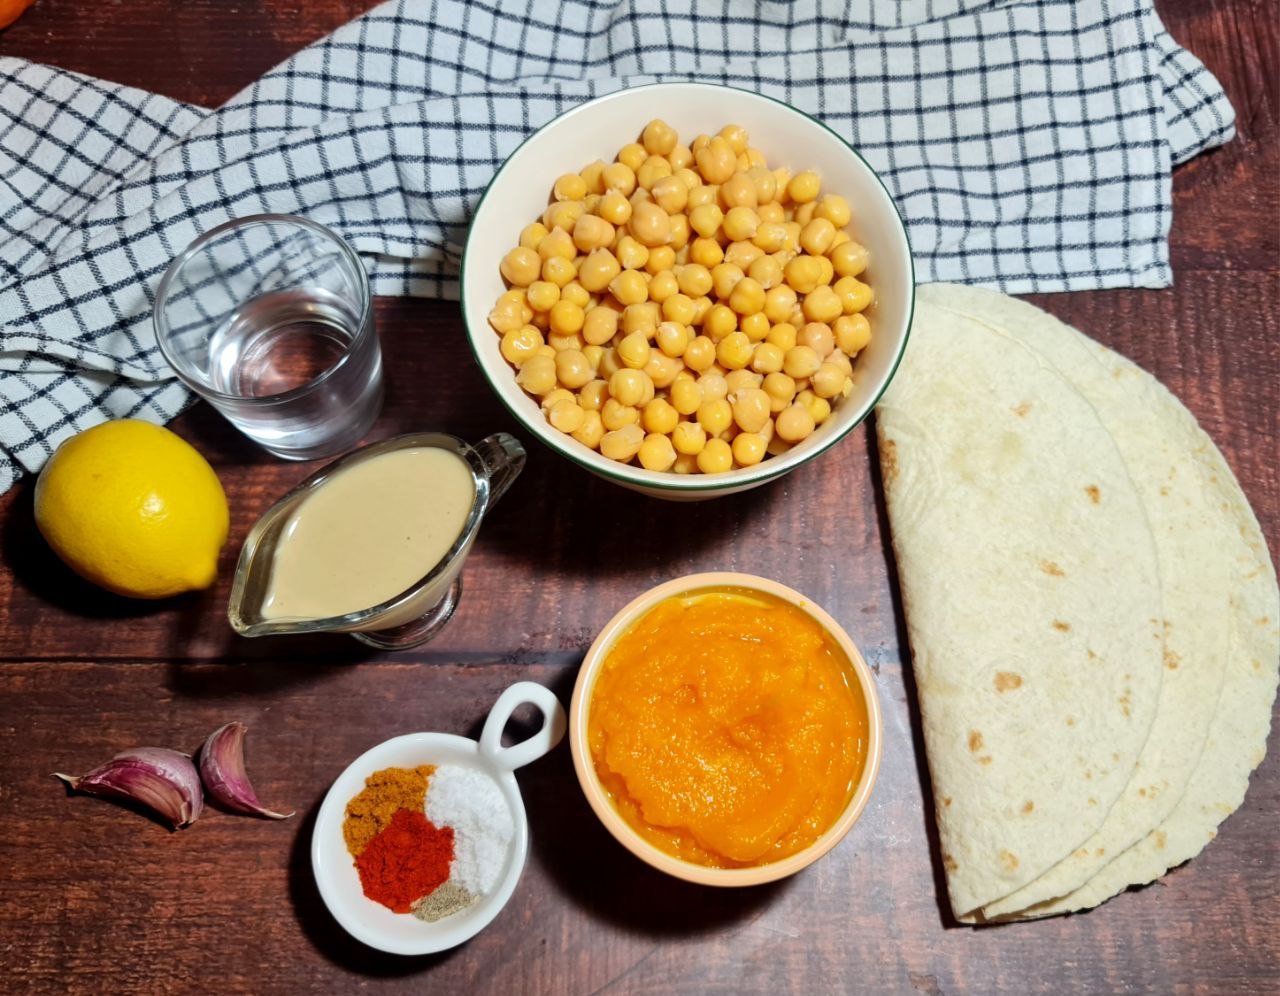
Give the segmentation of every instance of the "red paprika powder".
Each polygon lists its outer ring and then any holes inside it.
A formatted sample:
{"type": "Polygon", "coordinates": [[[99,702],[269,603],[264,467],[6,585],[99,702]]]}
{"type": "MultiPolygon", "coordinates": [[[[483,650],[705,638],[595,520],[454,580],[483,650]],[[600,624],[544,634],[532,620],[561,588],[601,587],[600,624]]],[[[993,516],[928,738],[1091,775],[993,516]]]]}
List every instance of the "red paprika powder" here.
{"type": "Polygon", "coordinates": [[[427,819],[423,813],[402,809],[396,812],[388,825],[371,839],[356,861],[363,891],[367,897],[398,913],[409,913],[413,904],[431,893],[448,878],[454,855],[454,830],[449,827],[439,828],[427,819]]]}

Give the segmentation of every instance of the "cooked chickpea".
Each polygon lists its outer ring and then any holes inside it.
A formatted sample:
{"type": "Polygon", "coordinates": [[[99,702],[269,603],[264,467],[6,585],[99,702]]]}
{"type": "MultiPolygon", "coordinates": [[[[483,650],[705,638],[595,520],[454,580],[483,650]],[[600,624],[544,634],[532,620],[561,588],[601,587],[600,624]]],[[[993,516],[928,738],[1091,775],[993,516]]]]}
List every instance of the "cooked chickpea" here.
{"type": "Polygon", "coordinates": [[[635,369],[641,369],[647,364],[650,357],[651,349],[648,338],[643,332],[637,331],[625,336],[617,346],[618,356],[626,366],[635,369]]]}
{"type": "Polygon", "coordinates": [[[581,428],[586,418],[586,412],[573,399],[565,399],[558,402],[548,410],[547,415],[549,423],[559,430],[566,433],[571,434],[581,428]]]}
{"type": "Polygon", "coordinates": [[[666,176],[654,183],[651,191],[657,205],[670,215],[684,211],[688,198],[688,188],[680,177],[674,176],[666,176]]]}
{"type": "Polygon", "coordinates": [[[791,201],[799,206],[813,201],[818,196],[820,189],[820,180],[816,173],[807,170],[799,173],[792,177],[787,185],[787,194],[791,201]]]}
{"type": "Polygon", "coordinates": [[[620,190],[616,188],[610,188],[603,194],[595,212],[604,220],[615,226],[624,225],[630,218],[632,211],[632,206],[626,195],[620,190]]]}
{"type": "Polygon", "coordinates": [[[837,229],[842,229],[850,223],[852,214],[848,201],[842,196],[835,194],[828,194],[822,198],[815,212],[815,217],[828,220],[837,229]]]}
{"type": "Polygon", "coordinates": [[[671,236],[671,221],[666,212],[654,202],[643,202],[634,205],[631,217],[628,223],[628,231],[638,242],[650,248],[666,244],[671,236]]]}
{"type": "Polygon", "coordinates": [[[814,431],[815,425],[814,419],[808,409],[799,404],[792,404],[777,415],[774,425],[777,436],[786,441],[793,443],[802,440],[807,437],[814,431]]]}
{"type": "Polygon", "coordinates": [[[718,342],[716,348],[717,361],[728,370],[737,370],[743,368],[750,362],[753,352],[753,346],[746,334],[740,331],[736,331],[727,335],[718,342]]]}
{"type": "Polygon", "coordinates": [[[689,256],[689,262],[698,264],[709,269],[723,262],[724,250],[714,238],[699,238],[694,240],[690,247],[689,256]]]}
{"type": "Polygon", "coordinates": [[[818,217],[812,220],[802,228],[799,241],[802,248],[807,252],[816,256],[827,252],[835,236],[836,230],[830,221],[824,218],[818,217]]]}
{"type": "Polygon", "coordinates": [[[554,202],[548,206],[543,215],[543,223],[550,229],[560,228],[566,231],[571,231],[578,218],[586,212],[586,204],[582,201],[563,201],[561,202],[554,202]]]}
{"type": "Polygon", "coordinates": [[[769,288],[767,292],[764,313],[770,322],[776,323],[787,321],[798,301],[797,293],[785,283],[769,288]]]}
{"type": "Polygon", "coordinates": [[[755,346],[751,364],[752,369],[762,374],[776,373],[782,369],[785,352],[776,345],[765,341],[755,346]]]}
{"type": "Polygon", "coordinates": [[[532,356],[538,348],[543,345],[543,336],[534,326],[526,325],[519,328],[505,332],[501,341],[500,350],[504,358],[514,365],[519,366],[532,356]]]}
{"type": "Polygon", "coordinates": [[[641,272],[634,270],[622,270],[608,285],[610,291],[618,302],[624,305],[638,304],[648,300],[648,284],[641,272]]]}
{"type": "Polygon", "coordinates": [[[689,211],[688,216],[690,227],[700,236],[706,238],[713,237],[718,231],[724,219],[724,215],[720,207],[715,203],[697,205],[689,211]]]}
{"type": "Polygon", "coordinates": [[[763,217],[751,242],[764,253],[776,253],[783,249],[787,240],[787,230],[783,224],[775,221],[764,220],[763,217]]]}
{"type": "Polygon", "coordinates": [[[636,188],[636,177],[633,169],[625,163],[619,161],[607,165],[602,172],[602,179],[606,188],[606,197],[609,190],[616,190],[625,197],[630,197],[636,188]]]}
{"type": "Polygon", "coordinates": [[[583,386],[578,393],[577,399],[580,406],[587,411],[599,411],[608,397],[608,386],[606,381],[599,379],[593,379],[583,386]]]}
{"type": "Polygon", "coordinates": [[[695,298],[706,295],[712,288],[713,282],[709,268],[697,263],[689,263],[680,267],[676,274],[679,285],[680,291],[691,298],[695,298]]]}
{"type": "Polygon", "coordinates": [[[580,334],[576,333],[563,334],[548,330],[546,337],[546,341],[557,355],[564,350],[576,350],[581,351],[586,345],[580,334]]]}
{"type": "Polygon", "coordinates": [[[765,291],[760,282],[750,277],[744,276],[735,283],[729,297],[729,305],[738,315],[749,315],[758,313],[762,311],[765,303],[765,291]]]}
{"type": "Polygon", "coordinates": [[[745,153],[749,145],[749,135],[743,126],[735,124],[726,124],[718,133],[721,138],[727,142],[732,152],[735,156],[745,153]]]}
{"type": "Polygon", "coordinates": [[[794,398],[796,393],[796,384],[794,379],[784,373],[774,372],[765,376],[762,388],[771,399],[773,412],[777,412],[788,406],[794,398]]]}
{"type": "Polygon", "coordinates": [[[617,154],[617,161],[625,164],[634,171],[645,161],[649,154],[642,143],[634,142],[623,146],[617,154]]]}
{"type": "Polygon", "coordinates": [[[718,341],[737,329],[737,316],[731,308],[722,304],[717,304],[712,307],[702,322],[703,333],[713,341],[718,341]]]}
{"type": "Polygon", "coordinates": [[[582,308],[572,302],[562,299],[555,304],[549,314],[549,322],[551,330],[559,334],[566,335],[576,334],[583,328],[585,316],[582,308]]]}
{"type": "Polygon", "coordinates": [[[597,306],[585,312],[582,334],[585,341],[589,344],[602,346],[612,340],[617,331],[618,323],[618,312],[609,307],[597,306]]]}
{"type": "Polygon", "coordinates": [[[560,297],[573,303],[585,310],[591,304],[591,294],[576,280],[563,285],[560,289],[560,297]]]}
{"type": "Polygon", "coordinates": [[[822,285],[805,295],[803,303],[803,312],[806,319],[811,322],[831,323],[843,313],[843,307],[840,296],[828,285],[822,285]]]}
{"type": "Polygon", "coordinates": [[[617,259],[622,269],[633,270],[643,269],[649,260],[650,250],[627,234],[619,240],[616,250],[617,259]]]}
{"type": "Polygon", "coordinates": [[[557,201],[579,201],[585,198],[588,192],[588,186],[585,180],[577,173],[567,173],[558,178],[553,185],[553,195],[557,201]]]}
{"type": "Polygon", "coordinates": [[[534,222],[522,229],[519,239],[519,246],[526,248],[536,249],[541,240],[548,234],[548,229],[540,222],[534,222]]]}
{"type": "Polygon", "coordinates": [[[707,371],[699,376],[697,383],[702,395],[703,401],[723,399],[727,396],[728,390],[727,380],[719,371],[714,369],[707,371]]]}
{"type": "Polygon", "coordinates": [[[683,293],[675,293],[662,302],[662,317],[667,321],[687,325],[692,324],[696,310],[696,306],[693,300],[683,293]]]}
{"type": "Polygon", "coordinates": [[[739,320],[739,330],[745,334],[753,344],[764,340],[770,329],[769,319],[761,312],[749,315],[741,316],[739,320]]]}
{"type": "Polygon", "coordinates": [[[683,356],[692,338],[688,328],[685,324],[672,321],[665,321],[658,326],[656,340],[659,349],[666,355],[670,357],[678,358],[683,356]]]}
{"type": "Polygon", "coordinates": [[[816,425],[820,425],[830,415],[831,409],[830,402],[819,396],[811,390],[806,390],[799,393],[796,398],[796,404],[802,406],[809,414],[816,425]]]}
{"type": "Polygon", "coordinates": [[[680,416],[676,409],[664,398],[655,398],[644,406],[641,417],[641,423],[647,432],[653,433],[670,434],[675,428],[679,421],[680,416]]]}
{"type": "Polygon", "coordinates": [[[834,323],[833,330],[839,349],[849,357],[853,357],[869,343],[871,336],[870,327],[865,315],[858,314],[839,317],[834,323]]]}
{"type": "Polygon", "coordinates": [[[793,222],[802,227],[812,220],[816,209],[816,203],[812,201],[808,203],[800,204],[795,210],[793,214],[793,222]]]}
{"type": "MultiPolygon", "coordinates": [[[[763,290],[768,291],[781,283],[783,276],[782,264],[774,257],[763,253],[750,264],[747,270],[747,276],[757,282],[763,290]]],[[[764,306],[767,302],[767,297],[762,294],[760,310],[764,310],[764,306]]]]}
{"type": "Polygon", "coordinates": [[[629,305],[624,309],[622,319],[622,330],[625,335],[637,331],[643,331],[648,336],[655,334],[658,326],[662,320],[661,316],[660,305],[647,300],[638,304],[629,305]]]}
{"type": "Polygon", "coordinates": [[[848,241],[836,246],[830,251],[830,256],[835,272],[841,276],[857,277],[865,270],[869,260],[869,254],[865,247],[855,241],[848,241]]]}
{"type": "Polygon", "coordinates": [[[727,429],[733,421],[733,414],[731,404],[724,398],[715,398],[704,401],[697,410],[696,416],[699,423],[709,436],[715,436],[727,429]]]}
{"type": "Polygon", "coordinates": [[[724,233],[733,242],[749,240],[755,236],[760,224],[759,217],[752,207],[737,206],[731,208],[725,215],[721,226],[724,233]]]}
{"type": "Polygon", "coordinates": [[[707,435],[705,429],[697,422],[685,422],[681,421],[676,427],[671,436],[674,448],[680,453],[693,456],[699,454],[705,446],[707,441],[707,435]]]}
{"type": "Polygon", "coordinates": [[[695,159],[699,171],[707,183],[718,184],[723,183],[736,171],[737,165],[736,154],[728,142],[722,136],[714,136],[704,147],[694,149],[695,159]]]}
{"type": "Polygon", "coordinates": [[[874,296],[872,289],[869,285],[852,276],[846,276],[840,278],[832,288],[834,294],[838,296],[844,314],[853,314],[862,312],[871,304],[874,296]]]}
{"type": "Polygon", "coordinates": [[[741,390],[760,387],[763,379],[762,375],[748,369],[743,368],[730,371],[724,375],[727,392],[726,396],[730,396],[741,390]]]}
{"type": "Polygon", "coordinates": [[[638,425],[630,424],[617,429],[607,432],[600,439],[599,450],[605,457],[620,462],[628,462],[637,454],[644,440],[644,432],[638,425]]]}
{"type": "Polygon", "coordinates": [[[658,182],[671,176],[673,171],[671,165],[663,156],[649,156],[640,166],[636,172],[638,186],[643,189],[649,190],[652,196],[654,187],[658,182]]]}
{"type": "Polygon", "coordinates": [[[640,404],[644,394],[644,386],[647,379],[643,372],[634,368],[622,368],[612,374],[608,382],[609,395],[621,405],[632,406],[640,404]]]}
{"type": "Polygon", "coordinates": [[[679,292],[679,286],[677,278],[674,272],[670,270],[664,270],[654,275],[648,286],[649,300],[660,304],[679,292]]]}
{"type": "Polygon", "coordinates": [[[811,381],[812,390],[819,398],[826,399],[834,398],[842,391],[846,377],[845,373],[837,364],[824,362],[812,376],[811,381]]]}
{"type": "Polygon", "coordinates": [[[707,441],[705,445],[697,455],[697,466],[705,474],[713,474],[727,472],[732,468],[733,459],[730,444],[722,440],[713,438],[707,441]]]}
{"type": "Polygon", "coordinates": [[[645,150],[652,155],[669,155],[675,147],[678,139],[676,131],[662,119],[655,118],[646,124],[641,135],[641,142],[645,150]]]}
{"type": "Polygon", "coordinates": [[[808,322],[800,329],[797,335],[797,343],[811,348],[820,358],[825,359],[834,350],[834,337],[831,327],[822,322],[808,322]]]}
{"type": "Polygon", "coordinates": [[[693,151],[687,145],[679,144],[679,140],[667,155],[669,161],[678,174],[685,173],[691,174],[693,178],[693,184],[686,180],[686,184],[691,187],[700,181],[696,174],[688,168],[694,163],[693,151]]]}
{"type": "Polygon", "coordinates": [[[543,261],[541,268],[542,280],[556,284],[561,289],[576,278],[577,272],[572,261],[558,255],[550,257],[543,261]]]}
{"type": "Polygon", "coordinates": [[[788,262],[784,268],[784,274],[786,282],[797,294],[808,294],[818,287],[822,270],[817,258],[809,255],[799,255],[788,262]]]}
{"type": "Polygon", "coordinates": [[[759,432],[770,419],[771,411],[771,399],[765,391],[759,388],[751,388],[738,391],[732,396],[732,412],[733,420],[744,432],[759,432]]]}
{"type": "Polygon", "coordinates": [[[641,466],[648,470],[655,471],[668,471],[676,461],[677,454],[670,439],[665,434],[651,433],[645,437],[638,450],[638,458],[641,466]]]}
{"type": "Polygon", "coordinates": [[[694,413],[703,401],[702,392],[698,384],[692,380],[676,380],[671,385],[669,393],[669,400],[674,409],[681,415],[689,415],[694,413]]]}
{"type": "Polygon", "coordinates": [[[584,385],[592,379],[594,375],[591,365],[585,356],[579,349],[567,348],[557,353],[555,360],[556,371],[559,382],[567,388],[575,389],[584,385]]]}
{"type": "Polygon", "coordinates": [[[686,369],[679,359],[669,357],[657,350],[651,350],[650,359],[643,369],[656,389],[664,389],[669,387],[679,373],[686,369]]]}
{"type": "Polygon", "coordinates": [[[724,262],[711,269],[714,293],[722,300],[729,298],[735,286],[745,275],[741,268],[730,262],[724,262]]]}
{"type": "Polygon", "coordinates": [[[600,411],[602,423],[606,431],[614,431],[627,425],[639,423],[639,410],[638,406],[625,404],[610,396],[604,402],[600,411]]]}
{"type": "Polygon", "coordinates": [[[784,370],[787,375],[798,380],[810,377],[819,367],[821,363],[817,353],[809,346],[797,345],[788,350],[784,357],[784,370]]]}
{"type": "MultiPolygon", "coordinates": [[[[488,318],[490,324],[497,332],[505,334],[519,328],[527,322],[523,317],[520,305],[514,302],[500,300],[491,311],[488,318]]],[[[529,317],[532,318],[532,312],[529,317]]]]}
{"type": "Polygon", "coordinates": [[[771,328],[766,340],[782,349],[784,353],[789,350],[797,344],[798,335],[796,327],[791,322],[780,322],[771,328]]]}
{"type": "Polygon", "coordinates": [[[600,413],[589,409],[584,414],[583,424],[575,431],[571,433],[573,438],[592,449],[597,449],[604,433],[604,429],[600,413]]]}
{"type": "Polygon", "coordinates": [[[749,175],[738,171],[720,185],[719,192],[719,198],[722,205],[727,210],[740,206],[755,209],[758,203],[758,197],[755,184],[749,175]]]}
{"type": "Polygon", "coordinates": [[[687,206],[690,211],[704,205],[718,205],[718,186],[702,183],[700,179],[698,184],[690,188],[687,206]]]}
{"type": "Polygon", "coordinates": [[[584,214],[575,222],[572,232],[572,239],[577,249],[584,253],[589,253],[595,249],[609,246],[613,241],[615,233],[614,226],[604,219],[592,214],[584,214]]]}
{"type": "Polygon", "coordinates": [[[535,353],[529,356],[521,366],[516,377],[517,383],[528,392],[535,395],[545,395],[555,388],[557,376],[555,360],[551,357],[535,353]]]}
{"type": "Polygon", "coordinates": [[[734,461],[739,465],[744,467],[753,466],[761,462],[766,452],[766,440],[756,432],[742,432],[733,439],[731,448],[734,461]]]}
{"type": "Polygon", "coordinates": [[[561,294],[561,288],[549,281],[538,280],[531,283],[526,292],[526,298],[530,306],[537,312],[547,312],[559,301],[561,294]]]}
{"type": "Polygon", "coordinates": [[[525,247],[518,247],[509,251],[503,259],[500,267],[502,275],[510,283],[519,287],[526,287],[538,278],[540,267],[540,261],[536,252],[532,249],[525,247]]]}
{"type": "Polygon", "coordinates": [[[596,373],[607,380],[620,370],[626,369],[618,357],[615,349],[611,347],[605,347],[596,373]]]}

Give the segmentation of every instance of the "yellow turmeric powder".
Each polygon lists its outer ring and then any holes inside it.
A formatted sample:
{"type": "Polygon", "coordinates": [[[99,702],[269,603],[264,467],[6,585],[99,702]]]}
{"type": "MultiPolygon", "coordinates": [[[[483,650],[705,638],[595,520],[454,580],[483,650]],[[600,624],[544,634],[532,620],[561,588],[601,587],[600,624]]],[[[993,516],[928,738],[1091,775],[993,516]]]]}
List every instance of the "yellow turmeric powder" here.
{"type": "Polygon", "coordinates": [[[359,857],[373,837],[390,824],[395,813],[402,808],[422,813],[429,778],[435,771],[434,765],[423,765],[412,769],[402,768],[388,768],[377,771],[366,778],[365,788],[347,804],[342,834],[352,857],[359,857]]]}

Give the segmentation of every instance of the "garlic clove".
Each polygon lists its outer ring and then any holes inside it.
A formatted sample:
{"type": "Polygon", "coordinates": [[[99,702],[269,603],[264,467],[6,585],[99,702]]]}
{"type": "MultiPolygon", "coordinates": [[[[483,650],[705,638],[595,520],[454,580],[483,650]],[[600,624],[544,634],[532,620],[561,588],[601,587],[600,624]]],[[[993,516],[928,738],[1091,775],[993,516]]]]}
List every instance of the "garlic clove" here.
{"type": "Polygon", "coordinates": [[[199,775],[191,757],[171,749],[143,747],[121,752],[109,761],[80,777],[55,773],[71,790],[99,796],[131,800],[146,806],[170,824],[173,829],[180,829],[194,822],[203,812],[203,795],[199,775]]]}
{"type": "Polygon", "coordinates": [[[199,775],[208,793],[224,805],[238,812],[283,820],[295,814],[293,810],[285,814],[268,810],[260,803],[245,771],[243,743],[248,728],[241,722],[230,722],[209,735],[199,753],[199,775]]]}

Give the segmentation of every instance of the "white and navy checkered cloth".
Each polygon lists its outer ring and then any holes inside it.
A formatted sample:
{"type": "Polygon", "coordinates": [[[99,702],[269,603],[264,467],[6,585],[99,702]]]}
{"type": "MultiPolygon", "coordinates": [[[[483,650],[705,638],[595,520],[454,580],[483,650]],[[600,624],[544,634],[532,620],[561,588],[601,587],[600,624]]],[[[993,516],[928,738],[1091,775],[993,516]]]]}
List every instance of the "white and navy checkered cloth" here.
{"type": "Polygon", "coordinates": [[[157,351],[150,323],[154,290],[169,261],[199,234],[230,218],[265,212],[303,214],[343,234],[364,256],[376,293],[451,297],[470,209],[497,167],[531,131],[582,100],[628,85],[670,79],[704,79],[769,94],[826,120],[881,173],[908,223],[921,279],[983,283],[1018,292],[1167,285],[1172,165],[1231,138],[1234,114],[1217,81],[1167,35],[1147,0],[402,0],[386,3],[288,60],[215,112],[19,59],[0,60],[0,489],[40,466],[63,438],[111,416],[166,421],[189,400],[157,351]]]}

